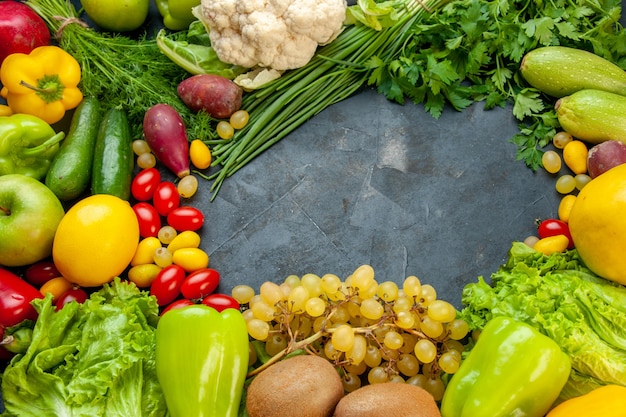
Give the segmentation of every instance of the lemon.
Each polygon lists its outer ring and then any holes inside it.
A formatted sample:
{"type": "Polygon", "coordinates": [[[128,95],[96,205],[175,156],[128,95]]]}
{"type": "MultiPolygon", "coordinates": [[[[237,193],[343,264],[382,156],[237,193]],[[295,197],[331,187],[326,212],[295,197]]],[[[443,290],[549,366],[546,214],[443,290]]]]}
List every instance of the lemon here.
{"type": "Polygon", "coordinates": [[[94,23],[104,30],[116,32],[122,32],[131,31],[139,28],[145,21],[147,17],[149,9],[150,0],[81,0],[81,4],[85,12],[94,23]]]}
{"type": "Polygon", "coordinates": [[[86,197],[78,202],[68,210],[57,228],[52,249],[53,261],[62,276],[71,282],[83,287],[95,287],[109,282],[122,273],[130,263],[138,246],[140,236],[137,218],[129,203],[115,196],[102,194],[86,197]]]}
{"type": "Polygon", "coordinates": [[[576,248],[581,258],[588,268],[601,277],[621,284],[626,285],[626,215],[626,164],[622,164],[609,170],[592,180],[581,190],[572,206],[569,218],[569,228],[576,248]]]}

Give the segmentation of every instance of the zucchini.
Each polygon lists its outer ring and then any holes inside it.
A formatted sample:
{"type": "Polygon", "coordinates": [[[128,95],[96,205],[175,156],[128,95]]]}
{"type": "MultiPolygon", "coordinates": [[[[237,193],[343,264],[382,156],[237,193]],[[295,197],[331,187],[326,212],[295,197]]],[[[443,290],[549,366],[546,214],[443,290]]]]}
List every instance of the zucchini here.
{"type": "Polygon", "coordinates": [[[113,195],[125,200],[130,199],[130,190],[134,165],[134,157],[128,117],[125,111],[117,108],[112,108],[106,111],[100,124],[95,147],[92,174],[92,182],[91,186],[93,194],[106,194],[113,195]]]}
{"type": "Polygon", "coordinates": [[[564,130],[577,138],[590,143],[595,144],[609,140],[616,140],[626,143],[626,97],[618,94],[599,90],[584,89],[557,100],[555,107],[559,123],[564,130]]]}
{"type": "Polygon", "coordinates": [[[44,182],[60,200],[66,201],[76,199],[86,190],[90,183],[95,144],[102,115],[99,101],[91,97],[83,99],[73,114],[67,135],[52,161],[44,182]]]}
{"type": "Polygon", "coordinates": [[[520,70],[523,77],[531,86],[551,96],[559,98],[566,96],[583,89],[591,89],[607,91],[626,96],[626,71],[610,61],[595,54],[584,50],[560,46],[548,46],[535,49],[527,53],[522,60],[520,70]]]}

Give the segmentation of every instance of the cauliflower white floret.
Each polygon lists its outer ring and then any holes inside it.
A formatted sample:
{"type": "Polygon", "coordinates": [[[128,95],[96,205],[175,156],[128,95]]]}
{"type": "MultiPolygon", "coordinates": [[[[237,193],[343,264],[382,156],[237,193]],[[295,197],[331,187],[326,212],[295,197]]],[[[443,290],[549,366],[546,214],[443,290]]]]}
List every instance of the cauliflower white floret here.
{"type": "Polygon", "coordinates": [[[224,62],[249,68],[260,67],[281,71],[302,67],[310,61],[319,46],[329,43],[337,37],[342,30],[347,8],[346,0],[201,0],[201,8],[203,20],[208,27],[212,46],[220,59],[224,62]]]}

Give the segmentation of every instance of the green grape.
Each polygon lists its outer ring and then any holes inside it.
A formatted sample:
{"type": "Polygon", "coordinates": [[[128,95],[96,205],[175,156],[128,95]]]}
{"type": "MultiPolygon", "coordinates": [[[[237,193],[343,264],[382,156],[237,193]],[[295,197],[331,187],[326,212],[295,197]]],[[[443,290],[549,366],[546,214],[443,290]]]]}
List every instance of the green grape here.
{"type": "Polygon", "coordinates": [[[296,275],[292,274],[292,275],[287,276],[284,281],[284,283],[288,285],[292,288],[294,288],[300,285],[300,278],[296,275]]]}
{"type": "Polygon", "coordinates": [[[325,316],[321,316],[316,318],[313,322],[313,331],[317,333],[317,332],[321,331],[322,327],[327,325],[328,323],[327,319],[325,316]]]}
{"type": "Polygon", "coordinates": [[[251,306],[251,310],[252,310],[255,317],[256,318],[264,321],[269,322],[273,320],[277,313],[276,309],[263,300],[259,300],[261,301],[256,302],[251,306]]]}
{"type": "Polygon", "coordinates": [[[436,401],[440,401],[443,397],[445,390],[445,386],[443,382],[438,376],[434,378],[428,378],[426,381],[426,386],[423,388],[430,393],[436,401]]]}
{"type": "Polygon", "coordinates": [[[178,182],[177,186],[177,190],[180,196],[184,198],[189,198],[193,196],[196,192],[198,188],[198,180],[195,176],[191,175],[187,175],[178,182]]]}
{"type": "Polygon", "coordinates": [[[337,306],[332,316],[331,317],[331,321],[334,323],[346,323],[350,320],[351,316],[347,306],[344,304],[337,306]]]}
{"type": "Polygon", "coordinates": [[[345,372],[342,378],[342,382],[344,390],[348,393],[352,392],[361,387],[362,384],[359,376],[349,372],[345,372]]]}
{"type": "Polygon", "coordinates": [[[396,283],[392,281],[386,281],[377,286],[377,294],[379,298],[386,302],[393,302],[398,296],[398,287],[396,283]]]}
{"type": "Polygon", "coordinates": [[[558,149],[563,149],[567,143],[571,142],[573,140],[573,136],[571,134],[564,131],[558,131],[553,137],[553,145],[558,149]]]}
{"type": "Polygon", "coordinates": [[[321,278],[314,274],[310,273],[302,276],[300,283],[302,287],[304,287],[308,292],[310,297],[319,297],[322,293],[321,278]]]}
{"type": "Polygon", "coordinates": [[[370,368],[374,368],[380,364],[382,360],[382,356],[380,351],[377,347],[372,345],[368,345],[366,351],[365,358],[364,356],[364,361],[370,368]]]}
{"type": "Polygon", "coordinates": [[[355,336],[353,328],[347,324],[342,324],[335,328],[332,333],[331,340],[332,344],[336,350],[343,352],[350,350],[354,344],[355,336]]]}
{"type": "Polygon", "coordinates": [[[428,316],[433,320],[441,322],[446,323],[450,322],[456,318],[456,310],[453,305],[446,301],[440,300],[434,300],[429,304],[427,312],[428,316]]]}
{"type": "Polygon", "coordinates": [[[250,309],[244,309],[246,310],[242,311],[242,315],[245,321],[247,321],[255,318],[252,310],[250,309]]]}
{"type": "Polygon", "coordinates": [[[167,226],[162,226],[157,233],[157,237],[161,243],[165,244],[166,245],[170,243],[176,237],[178,232],[172,226],[166,225],[167,226]]]}
{"type": "Polygon", "coordinates": [[[438,364],[442,371],[448,374],[452,374],[456,373],[460,365],[460,357],[458,356],[458,352],[454,351],[447,351],[440,356],[438,360],[438,364]],[[454,352],[457,352],[456,356],[454,352]]]}
{"type": "Polygon", "coordinates": [[[399,328],[404,329],[409,329],[413,327],[415,323],[415,317],[413,313],[409,311],[400,311],[396,313],[395,323],[399,328]]]}
{"type": "Polygon", "coordinates": [[[306,313],[313,317],[317,317],[321,316],[325,312],[327,304],[324,300],[318,297],[312,297],[307,300],[305,304],[305,309],[306,313]]]}
{"type": "Polygon", "coordinates": [[[258,358],[256,350],[251,342],[250,344],[249,342],[249,362],[247,362],[251,365],[255,364],[258,358]]]}
{"type": "Polygon", "coordinates": [[[248,304],[249,302],[255,294],[254,289],[248,285],[241,284],[235,286],[231,291],[231,295],[238,303],[243,304],[248,304]]]}
{"type": "Polygon", "coordinates": [[[401,311],[409,311],[413,305],[413,301],[408,297],[406,296],[402,296],[398,295],[393,305],[392,310],[397,313],[401,311]]]}
{"type": "Polygon", "coordinates": [[[355,375],[361,375],[366,372],[369,368],[367,364],[363,361],[359,362],[361,363],[355,364],[351,363],[344,365],[344,369],[348,372],[349,372],[355,375]]]}
{"type": "Polygon", "coordinates": [[[262,341],[266,340],[269,334],[270,327],[268,323],[262,320],[255,318],[251,319],[246,322],[249,335],[254,339],[262,341]]]}
{"type": "Polygon", "coordinates": [[[141,139],[137,139],[132,141],[132,149],[135,154],[135,155],[139,156],[145,153],[150,153],[151,149],[149,145],[145,140],[141,139]]]}
{"type": "Polygon", "coordinates": [[[369,265],[360,265],[352,274],[350,278],[350,286],[357,291],[365,291],[374,284],[374,272],[373,268],[369,265]]]}
{"type": "Polygon", "coordinates": [[[453,350],[459,353],[459,354],[465,351],[465,347],[459,340],[455,340],[451,338],[449,338],[443,342],[443,347],[447,350],[453,350]]]}
{"type": "Polygon", "coordinates": [[[249,120],[249,113],[245,110],[241,109],[236,111],[230,116],[229,121],[230,124],[233,128],[238,130],[244,128],[247,124],[249,120]]]}
{"type": "Polygon", "coordinates": [[[404,279],[403,285],[403,290],[407,297],[413,298],[415,299],[419,298],[422,294],[422,286],[420,280],[415,276],[409,276],[404,279]]]}
{"type": "Polygon", "coordinates": [[[290,323],[290,328],[295,338],[301,339],[305,338],[310,335],[313,329],[313,324],[311,320],[307,317],[298,314],[297,319],[292,320],[290,323]]]}
{"type": "Polygon", "coordinates": [[[223,139],[227,140],[232,138],[234,134],[234,129],[232,125],[228,122],[223,120],[217,123],[216,127],[216,131],[219,137],[223,139]]]}
{"type": "Polygon", "coordinates": [[[593,179],[588,175],[586,174],[578,174],[574,177],[575,181],[575,185],[576,189],[581,190],[593,179]]]}
{"type": "Polygon", "coordinates": [[[428,316],[424,316],[420,324],[420,329],[424,334],[433,339],[437,338],[442,335],[444,328],[442,323],[438,321],[432,319],[428,316]]]}
{"type": "Polygon", "coordinates": [[[291,312],[303,312],[305,309],[305,305],[309,297],[309,292],[304,286],[298,286],[293,288],[289,294],[287,299],[288,307],[291,312]]]}
{"type": "Polygon", "coordinates": [[[262,301],[261,297],[259,294],[255,294],[250,300],[248,304],[250,309],[258,302],[262,301]]]}
{"type": "Polygon", "coordinates": [[[320,284],[321,290],[327,295],[331,295],[337,293],[341,288],[341,282],[340,278],[336,275],[332,274],[327,274],[322,276],[320,284]]]}
{"type": "Polygon", "coordinates": [[[354,336],[352,348],[346,351],[345,355],[346,359],[350,360],[350,363],[356,365],[363,363],[366,355],[367,349],[367,339],[362,335],[358,334],[354,336]]]}
{"type": "Polygon", "coordinates": [[[379,284],[374,281],[370,286],[366,288],[359,291],[359,296],[363,299],[372,298],[376,296],[378,289],[378,285],[379,284]]]}
{"type": "Polygon", "coordinates": [[[330,360],[334,360],[339,358],[342,354],[342,352],[336,349],[333,345],[331,340],[329,340],[324,344],[324,348],[323,350],[326,357],[330,360]]]}
{"type": "Polygon", "coordinates": [[[381,318],[384,313],[384,308],[376,299],[372,298],[368,298],[361,302],[360,310],[362,315],[367,318],[374,320],[381,318]]]}
{"type": "Polygon", "coordinates": [[[422,305],[427,306],[431,303],[437,299],[437,293],[435,289],[432,285],[428,284],[426,284],[422,286],[422,292],[421,297],[422,301],[422,305]]]}
{"type": "Polygon", "coordinates": [[[417,386],[424,389],[426,388],[428,378],[426,375],[422,374],[418,374],[411,377],[406,380],[406,383],[417,386]]]}
{"type": "Polygon", "coordinates": [[[283,334],[279,333],[275,333],[268,337],[265,342],[265,349],[267,353],[271,356],[273,356],[277,354],[286,348],[288,343],[287,338],[283,334]]]}
{"type": "Polygon", "coordinates": [[[559,177],[556,182],[555,187],[557,192],[561,194],[568,194],[572,192],[576,187],[576,182],[573,176],[569,174],[566,174],[559,177]]]}
{"type": "Polygon", "coordinates": [[[399,383],[403,383],[405,382],[404,378],[401,377],[403,376],[396,374],[393,375],[388,378],[388,382],[399,383]]]}
{"type": "Polygon", "coordinates": [[[284,295],[279,285],[273,282],[267,281],[262,283],[259,290],[259,294],[264,301],[271,306],[274,306],[284,298],[284,295]]]}
{"type": "Polygon", "coordinates": [[[389,380],[389,376],[383,366],[374,366],[368,373],[367,378],[369,383],[372,384],[388,382],[389,380]]]}
{"type": "Polygon", "coordinates": [[[143,169],[155,167],[156,165],[156,157],[151,152],[147,152],[142,154],[137,157],[137,159],[136,163],[138,167],[143,169]]]}
{"type": "Polygon", "coordinates": [[[556,152],[552,150],[548,150],[543,154],[541,159],[543,167],[547,172],[552,174],[556,173],[560,170],[562,165],[562,161],[560,155],[556,152]]]}
{"type": "Polygon", "coordinates": [[[155,251],[153,258],[155,264],[160,267],[163,268],[172,264],[172,253],[165,247],[158,247],[155,251]]]}
{"type": "Polygon", "coordinates": [[[403,340],[403,344],[399,349],[400,353],[413,353],[414,349],[414,347],[418,339],[418,338],[415,334],[403,332],[402,335],[403,340]]]}
{"type": "Polygon", "coordinates": [[[418,359],[413,354],[409,353],[403,353],[399,355],[396,365],[399,372],[408,377],[412,377],[418,374],[420,368],[418,359]]]}
{"type": "Polygon", "coordinates": [[[421,339],[415,344],[414,351],[415,355],[417,359],[421,362],[426,364],[432,362],[436,358],[437,350],[436,346],[431,340],[427,339],[421,339]]]}
{"type": "Polygon", "coordinates": [[[351,318],[359,318],[359,320],[362,316],[360,310],[360,305],[358,300],[356,299],[351,299],[346,305],[351,318]]]}
{"type": "Polygon", "coordinates": [[[448,323],[446,327],[450,338],[456,340],[460,340],[464,338],[468,334],[469,330],[469,325],[465,320],[461,319],[456,319],[448,323]]]}
{"type": "Polygon", "coordinates": [[[386,333],[384,337],[383,342],[384,346],[390,349],[398,349],[402,347],[404,340],[401,334],[395,331],[391,330],[386,333]]]}

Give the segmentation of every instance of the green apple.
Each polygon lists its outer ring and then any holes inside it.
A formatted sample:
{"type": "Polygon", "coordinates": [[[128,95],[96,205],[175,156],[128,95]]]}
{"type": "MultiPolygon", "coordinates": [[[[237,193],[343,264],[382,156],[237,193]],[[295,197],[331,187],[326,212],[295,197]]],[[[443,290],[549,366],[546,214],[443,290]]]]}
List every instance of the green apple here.
{"type": "Polygon", "coordinates": [[[58,226],[65,213],[61,202],[51,190],[38,180],[21,174],[0,175],[0,265],[12,267],[29,265],[50,256],[55,233],[58,226]]]}
{"type": "Polygon", "coordinates": [[[115,32],[122,32],[131,31],[139,28],[145,21],[148,15],[150,0],[81,0],[81,4],[85,12],[94,23],[104,30],[115,32]]]}

